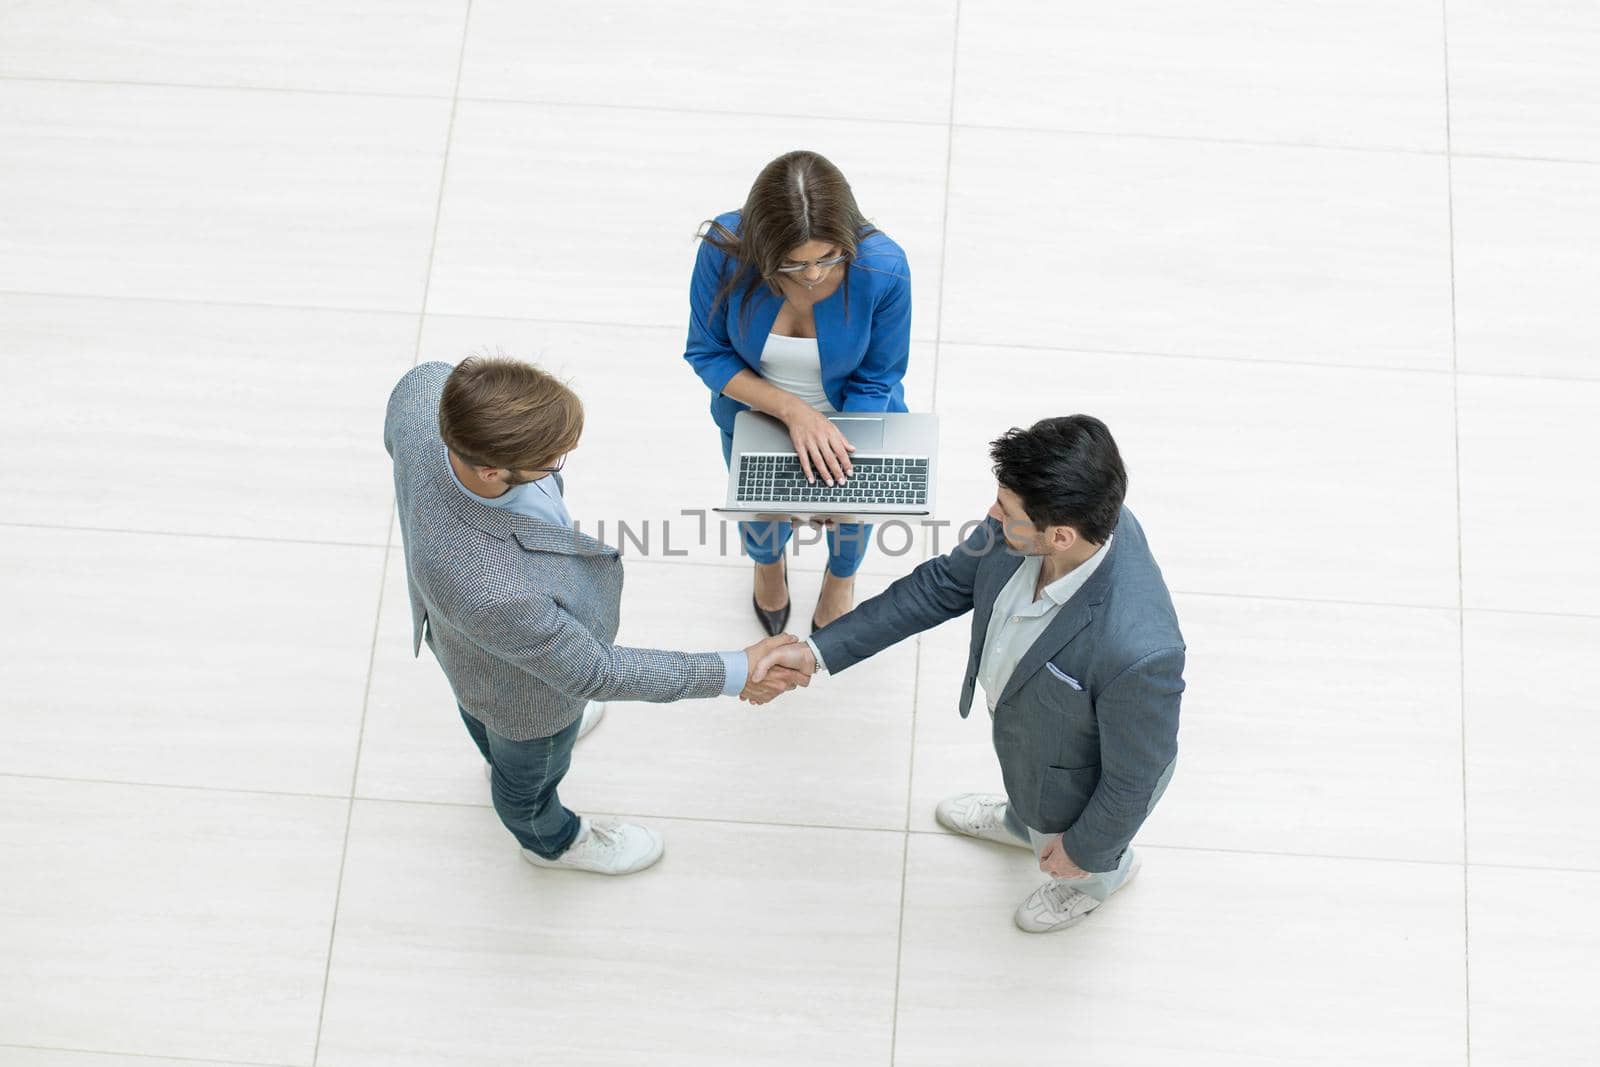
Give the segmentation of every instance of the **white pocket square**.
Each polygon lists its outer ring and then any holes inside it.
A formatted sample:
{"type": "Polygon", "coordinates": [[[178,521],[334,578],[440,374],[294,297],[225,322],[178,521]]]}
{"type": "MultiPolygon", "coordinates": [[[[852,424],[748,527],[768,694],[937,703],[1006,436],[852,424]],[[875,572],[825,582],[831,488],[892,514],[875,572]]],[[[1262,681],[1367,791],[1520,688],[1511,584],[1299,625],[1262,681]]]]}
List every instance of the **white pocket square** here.
{"type": "Polygon", "coordinates": [[[1048,662],[1045,665],[1051,674],[1061,681],[1065,683],[1075,690],[1082,691],[1083,687],[1079,681],[1062,671],[1052,663],[1048,662]]]}

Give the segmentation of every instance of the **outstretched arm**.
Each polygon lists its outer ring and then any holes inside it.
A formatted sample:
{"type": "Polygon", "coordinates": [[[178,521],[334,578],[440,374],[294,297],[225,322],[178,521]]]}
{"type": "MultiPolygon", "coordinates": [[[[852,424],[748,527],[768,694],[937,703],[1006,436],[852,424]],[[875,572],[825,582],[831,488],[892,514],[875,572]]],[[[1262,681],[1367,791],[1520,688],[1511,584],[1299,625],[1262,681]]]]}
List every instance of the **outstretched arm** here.
{"type": "MultiPolygon", "coordinates": [[[[750,666],[771,646],[795,640],[787,636],[768,640],[737,653],[697,653],[606,645],[550,597],[528,595],[485,604],[462,627],[473,642],[518,666],[559,691],[593,700],[633,700],[659,702],[740,694],[751,700],[756,691],[746,683],[750,666]]],[[[787,676],[767,680],[767,689],[792,688],[795,681],[787,676]]]]}
{"type": "Polygon", "coordinates": [[[811,639],[822,659],[821,667],[832,673],[839,672],[910,636],[967,613],[973,606],[973,591],[979,564],[986,555],[1003,547],[1004,540],[997,520],[987,518],[964,542],[949,553],[923,563],[879,595],[868,600],[813,635],[811,639]]]}

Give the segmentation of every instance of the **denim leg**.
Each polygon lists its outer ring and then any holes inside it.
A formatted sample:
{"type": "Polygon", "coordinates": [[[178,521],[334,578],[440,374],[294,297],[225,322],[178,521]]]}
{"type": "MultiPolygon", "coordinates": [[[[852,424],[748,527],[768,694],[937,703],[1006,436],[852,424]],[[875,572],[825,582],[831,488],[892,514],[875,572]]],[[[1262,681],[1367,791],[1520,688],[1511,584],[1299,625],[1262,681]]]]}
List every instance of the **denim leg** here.
{"type": "Polygon", "coordinates": [[[466,728],[482,755],[485,761],[492,764],[493,759],[488,739],[488,732],[484,724],[471,716],[462,708],[457,705],[466,728]]]}
{"type": "Polygon", "coordinates": [[[745,553],[756,563],[766,565],[776,563],[783,557],[785,548],[794,531],[791,523],[774,521],[764,522],[741,521],[739,525],[745,553]]]}
{"type": "MultiPolygon", "coordinates": [[[[785,522],[758,522],[740,521],[739,526],[743,547],[746,555],[758,564],[768,565],[778,562],[783,556],[785,548],[793,532],[792,524],[785,522]]],[[[722,432],[721,437],[725,464],[731,464],[732,434],[722,432]]]]}
{"type": "Polygon", "coordinates": [[[842,524],[827,531],[827,542],[829,550],[828,571],[838,578],[848,578],[854,575],[860,567],[870,543],[873,526],[869,524],[842,524]]]}
{"type": "Polygon", "coordinates": [[[565,852],[580,831],[580,818],[561,804],[556,789],[569,768],[571,754],[581,723],[581,718],[553,736],[517,742],[486,730],[494,770],[491,780],[493,803],[503,823],[524,848],[550,860],[565,852]]]}

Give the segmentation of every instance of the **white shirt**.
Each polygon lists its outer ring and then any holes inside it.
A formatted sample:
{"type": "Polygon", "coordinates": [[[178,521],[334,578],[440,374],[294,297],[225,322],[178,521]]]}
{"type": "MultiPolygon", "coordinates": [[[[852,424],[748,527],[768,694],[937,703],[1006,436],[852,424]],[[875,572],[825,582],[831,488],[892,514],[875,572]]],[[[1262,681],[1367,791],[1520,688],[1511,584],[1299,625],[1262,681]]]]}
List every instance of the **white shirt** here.
{"type": "Polygon", "coordinates": [[[1037,601],[1034,596],[1043,561],[1043,556],[1028,556],[997,596],[988,626],[978,677],[991,715],[1017,664],[1027,651],[1043,634],[1063,606],[1080,590],[1102,563],[1113,539],[1109,538],[1090,558],[1043,589],[1037,601]]]}
{"type": "Polygon", "coordinates": [[[769,383],[800,398],[816,411],[831,414],[837,412],[823,391],[818,343],[815,338],[803,338],[769,333],[760,360],[759,373],[769,383]]]}

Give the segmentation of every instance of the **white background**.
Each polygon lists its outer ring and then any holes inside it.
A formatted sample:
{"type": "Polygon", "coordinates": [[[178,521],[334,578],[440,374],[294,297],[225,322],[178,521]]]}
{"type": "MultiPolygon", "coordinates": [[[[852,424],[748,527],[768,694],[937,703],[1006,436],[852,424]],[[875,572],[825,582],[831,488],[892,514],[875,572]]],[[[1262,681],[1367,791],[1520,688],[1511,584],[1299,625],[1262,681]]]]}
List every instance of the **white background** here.
{"type": "MultiPolygon", "coordinates": [[[[1582,1064],[1600,1055],[1600,810],[1593,788],[1600,611],[1600,8],[1578,0],[1249,0],[1236,4],[829,0],[793,7],[658,0],[560,6],[500,0],[290,0],[269,4],[0,0],[0,1064],[33,1066],[520,1064],[1582,1064]],[[1174,592],[1190,650],[1179,772],[1141,838],[1142,878],[1081,928],[1041,938],[1016,931],[1010,912],[1040,878],[1025,854],[939,833],[931,808],[946,793],[998,784],[983,720],[955,716],[966,622],[955,622],[761,711],[729,700],[613,706],[562,789],[570,807],[650,822],[669,842],[662,864],[626,880],[530,869],[502,830],[436,664],[413,659],[381,424],[388,388],[415,362],[499,348],[568,374],[589,407],[587,435],[567,470],[573,511],[584,522],[662,520],[720,501],[723,471],[704,389],[680,358],[696,225],[740,203],[760,166],[795,146],[822,150],[847,173],[866,212],[906,248],[916,282],[910,401],[943,416],[942,517],[959,524],[989,504],[985,443],[1010,426],[1079,410],[1102,416],[1122,443],[1137,511],[1174,592]]],[[[686,558],[629,556],[623,640],[708,650],[755,640],[747,562],[696,545],[686,558]]],[[[860,589],[870,595],[923,556],[870,555],[860,589]]],[[[821,555],[794,560],[797,629],[814,601],[821,555]]]]}

